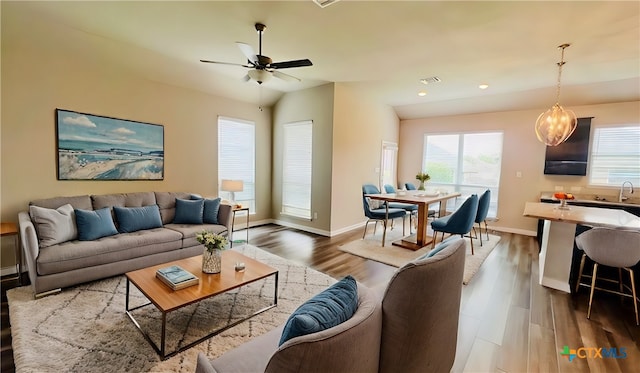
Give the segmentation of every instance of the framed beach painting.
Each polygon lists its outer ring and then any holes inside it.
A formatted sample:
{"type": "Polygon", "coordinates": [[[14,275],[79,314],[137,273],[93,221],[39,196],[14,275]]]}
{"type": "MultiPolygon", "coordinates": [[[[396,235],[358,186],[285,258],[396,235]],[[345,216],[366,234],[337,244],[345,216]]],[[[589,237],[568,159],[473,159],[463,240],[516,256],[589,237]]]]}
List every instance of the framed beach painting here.
{"type": "Polygon", "coordinates": [[[57,180],[164,180],[164,127],[160,125],[107,117],[59,109],[56,109],[57,163],[57,180]]]}

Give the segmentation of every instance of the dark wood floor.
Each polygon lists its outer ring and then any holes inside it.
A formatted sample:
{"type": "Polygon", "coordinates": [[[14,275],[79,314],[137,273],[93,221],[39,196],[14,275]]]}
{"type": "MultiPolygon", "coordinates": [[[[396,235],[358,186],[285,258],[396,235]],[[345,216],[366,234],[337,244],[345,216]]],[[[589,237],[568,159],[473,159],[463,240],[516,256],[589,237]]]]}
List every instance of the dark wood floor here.
{"type": "MultiPolygon", "coordinates": [[[[635,326],[633,306],[630,300],[622,301],[616,296],[596,294],[590,321],[586,317],[588,298],[587,290],[583,288],[577,296],[542,287],[538,283],[538,248],[534,238],[519,235],[500,233],[502,239],[470,283],[463,287],[457,353],[453,372],[640,372],[640,327],[635,326]],[[559,353],[565,345],[574,349],[581,347],[615,348],[626,353],[626,358],[597,358],[568,360],[559,353]]],[[[304,264],[338,279],[350,274],[368,286],[383,285],[392,275],[396,268],[347,254],[336,249],[339,245],[361,237],[362,231],[356,230],[330,238],[274,225],[269,225],[250,229],[250,243],[280,256],[304,264]]],[[[8,309],[6,299],[6,289],[16,286],[15,281],[4,281],[2,285],[2,372],[14,372],[8,309]]],[[[244,237],[244,232],[238,232],[236,237],[244,237]]]]}

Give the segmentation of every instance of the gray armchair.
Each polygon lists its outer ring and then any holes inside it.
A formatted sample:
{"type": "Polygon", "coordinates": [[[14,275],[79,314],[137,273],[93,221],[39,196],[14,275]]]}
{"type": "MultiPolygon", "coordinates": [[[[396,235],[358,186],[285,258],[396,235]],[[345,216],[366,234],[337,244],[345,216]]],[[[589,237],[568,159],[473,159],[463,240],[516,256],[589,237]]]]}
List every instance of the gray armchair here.
{"type": "Polygon", "coordinates": [[[431,257],[419,258],[406,264],[396,272],[387,287],[382,302],[382,316],[383,320],[379,373],[412,372],[450,372],[455,359],[465,255],[465,243],[463,239],[457,239],[448,242],[446,247],[431,257]]]}
{"type": "Polygon", "coordinates": [[[213,360],[209,360],[202,352],[198,356],[196,373],[263,372],[284,373],[288,372],[313,373],[336,372],[378,372],[381,325],[381,307],[379,297],[371,290],[358,283],[358,309],[350,319],[334,327],[324,331],[293,338],[277,347],[284,325],[277,328],[238,347],[213,360]]]}

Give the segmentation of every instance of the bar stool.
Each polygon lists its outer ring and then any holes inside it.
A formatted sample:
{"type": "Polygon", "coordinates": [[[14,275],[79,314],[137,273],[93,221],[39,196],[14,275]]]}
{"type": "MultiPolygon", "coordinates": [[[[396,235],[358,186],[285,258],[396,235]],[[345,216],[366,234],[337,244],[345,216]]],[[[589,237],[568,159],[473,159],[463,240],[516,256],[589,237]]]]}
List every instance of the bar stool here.
{"type": "MultiPolygon", "coordinates": [[[[630,268],[640,262],[640,232],[634,231],[615,229],[597,227],[584,232],[577,236],[575,240],[578,248],[584,251],[581,261],[576,289],[577,292],[581,283],[585,261],[587,255],[594,263],[593,272],[591,278],[590,293],[587,318],[590,318],[592,302],[595,289],[633,298],[636,324],[640,325],[639,321],[637,299],[635,285],[634,271],[630,268]],[[616,291],[608,289],[596,288],[597,271],[599,264],[619,269],[619,285],[620,291],[616,291]],[[624,288],[629,286],[623,286],[621,271],[623,269],[629,272],[631,281],[631,294],[625,293],[624,288]]],[[[581,285],[589,287],[588,283],[581,285]]]]}

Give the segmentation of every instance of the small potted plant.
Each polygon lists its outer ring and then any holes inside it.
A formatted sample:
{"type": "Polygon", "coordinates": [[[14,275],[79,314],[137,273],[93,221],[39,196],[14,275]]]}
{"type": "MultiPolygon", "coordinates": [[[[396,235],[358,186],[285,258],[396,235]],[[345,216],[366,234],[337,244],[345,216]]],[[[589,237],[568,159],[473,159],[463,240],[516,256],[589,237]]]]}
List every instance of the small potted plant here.
{"type": "Polygon", "coordinates": [[[221,251],[226,249],[228,241],[226,237],[210,231],[204,230],[196,234],[196,240],[204,246],[202,266],[202,271],[205,273],[219,273],[221,270],[221,251]]]}
{"type": "Polygon", "coordinates": [[[428,173],[424,172],[420,172],[416,175],[416,179],[420,181],[420,183],[418,189],[419,190],[425,190],[425,186],[424,183],[429,180],[430,180],[430,176],[428,173]]]}

